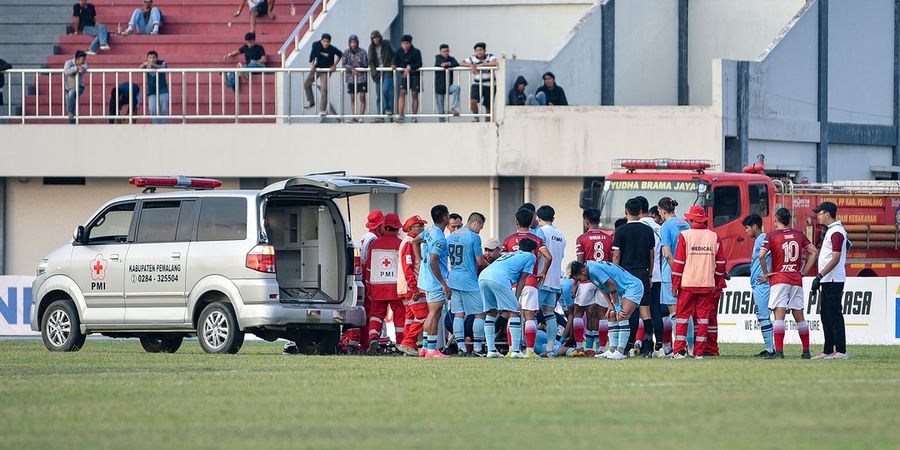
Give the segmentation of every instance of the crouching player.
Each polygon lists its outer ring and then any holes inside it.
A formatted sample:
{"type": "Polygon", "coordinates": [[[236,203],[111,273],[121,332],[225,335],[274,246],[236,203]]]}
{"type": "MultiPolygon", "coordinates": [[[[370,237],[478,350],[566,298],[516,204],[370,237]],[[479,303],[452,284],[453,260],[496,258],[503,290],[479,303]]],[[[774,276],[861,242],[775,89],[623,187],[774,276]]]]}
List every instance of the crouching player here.
{"type": "Polygon", "coordinates": [[[488,351],[487,358],[498,358],[502,356],[497,350],[495,343],[497,317],[499,312],[509,319],[510,353],[510,358],[525,358],[525,354],[520,351],[521,345],[521,319],[519,315],[519,307],[517,299],[520,297],[525,286],[526,277],[534,274],[536,257],[533,253],[537,245],[535,241],[529,238],[523,238],[518,243],[518,249],[514,252],[505,253],[483,270],[478,278],[478,282],[484,304],[483,309],[486,313],[484,329],[488,351]],[[516,287],[516,292],[511,291],[514,283],[516,287]]]}
{"type": "Polygon", "coordinates": [[[609,349],[595,357],[620,360],[625,358],[624,352],[630,336],[629,317],[639,305],[644,293],[644,285],[638,278],[616,265],[608,262],[588,262],[587,265],[574,260],[569,267],[570,277],[577,281],[589,281],[608,296],[609,310],[607,317],[609,321],[609,349]]]}

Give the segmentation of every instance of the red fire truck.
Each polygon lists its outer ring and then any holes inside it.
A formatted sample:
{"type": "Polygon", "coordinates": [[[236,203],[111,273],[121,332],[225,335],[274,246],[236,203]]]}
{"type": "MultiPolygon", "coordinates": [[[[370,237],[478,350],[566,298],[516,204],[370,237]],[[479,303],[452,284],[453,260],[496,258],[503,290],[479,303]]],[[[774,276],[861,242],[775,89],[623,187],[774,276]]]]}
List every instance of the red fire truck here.
{"type": "Polygon", "coordinates": [[[711,219],[711,227],[722,239],[728,261],[728,270],[734,276],[748,276],[753,243],[746,235],[741,219],[751,213],[756,213],[763,217],[764,229],[773,230],[774,211],[783,206],[792,210],[795,228],[804,231],[809,239],[819,247],[823,233],[822,227],[818,225],[812,211],[821,201],[831,201],[838,205],[838,216],[847,230],[852,247],[848,254],[847,272],[849,276],[900,276],[900,181],[853,181],[824,184],[796,184],[786,179],[773,179],[765,174],[762,162],[745,168],[743,173],[711,173],[714,165],[711,161],[662,159],[648,160],[614,160],[614,173],[582,192],[580,204],[582,208],[594,207],[600,209],[604,229],[612,230],[616,220],[624,216],[624,203],[630,198],[641,195],[647,198],[653,206],[663,196],[673,197],[679,203],[676,213],[681,214],[692,205],[703,205],[711,219]]]}

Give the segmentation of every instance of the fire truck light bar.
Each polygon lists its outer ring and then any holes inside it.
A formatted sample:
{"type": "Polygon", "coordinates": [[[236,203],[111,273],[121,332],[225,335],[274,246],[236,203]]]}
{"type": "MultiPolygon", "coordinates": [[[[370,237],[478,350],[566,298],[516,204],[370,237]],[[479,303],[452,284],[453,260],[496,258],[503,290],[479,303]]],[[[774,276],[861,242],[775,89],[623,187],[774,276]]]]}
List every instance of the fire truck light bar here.
{"type": "Polygon", "coordinates": [[[135,177],[130,179],[128,183],[140,188],[153,188],[162,187],[188,189],[213,189],[223,186],[220,180],[204,178],[192,178],[181,176],[176,177],[135,177]]]}
{"type": "Polygon", "coordinates": [[[665,159],[625,159],[617,161],[620,167],[629,171],[642,170],[678,170],[705,171],[714,165],[711,161],[701,160],[687,160],[665,159]]]}

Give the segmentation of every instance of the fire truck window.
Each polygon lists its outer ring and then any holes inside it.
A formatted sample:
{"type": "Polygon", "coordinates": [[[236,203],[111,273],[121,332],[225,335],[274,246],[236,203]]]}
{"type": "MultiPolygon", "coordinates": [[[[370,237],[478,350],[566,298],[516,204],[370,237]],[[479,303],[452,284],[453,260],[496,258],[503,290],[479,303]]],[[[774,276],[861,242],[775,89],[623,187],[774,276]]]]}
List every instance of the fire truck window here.
{"type": "Polygon", "coordinates": [[[749,193],[750,213],[756,213],[763,217],[767,216],[769,211],[768,198],[768,188],[766,184],[749,185],[749,193]]]}
{"type": "Polygon", "coordinates": [[[720,226],[737,219],[741,216],[740,197],[740,188],[736,186],[722,186],[714,189],[713,226],[720,226]]]}

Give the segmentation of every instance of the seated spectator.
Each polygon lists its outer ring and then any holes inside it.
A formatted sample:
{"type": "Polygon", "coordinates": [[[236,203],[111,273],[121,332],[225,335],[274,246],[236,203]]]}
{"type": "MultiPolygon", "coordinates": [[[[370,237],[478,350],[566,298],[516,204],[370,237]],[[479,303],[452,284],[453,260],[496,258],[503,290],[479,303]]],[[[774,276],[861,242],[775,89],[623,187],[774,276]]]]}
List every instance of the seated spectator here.
{"type": "Polygon", "coordinates": [[[64,85],[66,104],[66,110],[68,115],[69,123],[75,124],[76,103],[78,99],[84,92],[84,81],[88,68],[86,61],[86,52],[79,50],[75,52],[74,58],[65,62],[64,67],[64,73],[65,81],[64,85]]]}
{"type": "Polygon", "coordinates": [[[121,33],[124,37],[135,31],[139,34],[146,34],[155,35],[159,34],[162,21],[162,15],[160,9],[153,6],[153,0],[143,0],[143,7],[135,9],[129,21],[127,29],[121,33]]]}
{"type": "MultiPolygon", "coordinates": [[[[412,36],[407,34],[402,36],[401,41],[401,47],[395,52],[392,69],[402,68],[401,72],[398,105],[397,109],[399,114],[398,121],[401,122],[405,119],[405,106],[407,93],[411,93],[412,100],[411,113],[417,115],[419,103],[418,93],[420,92],[420,74],[419,70],[423,65],[420,51],[412,45],[412,36]]],[[[417,122],[417,118],[413,118],[411,122],[417,122]]]]}
{"type": "Polygon", "coordinates": [[[335,71],[337,63],[339,62],[343,55],[341,51],[330,45],[331,37],[330,33],[323,33],[319,41],[312,44],[309,60],[311,64],[311,70],[304,82],[304,87],[306,98],[306,108],[312,108],[314,96],[313,91],[313,86],[318,78],[320,93],[320,99],[318,103],[318,112],[320,116],[325,116],[327,111],[328,103],[328,88],[330,73],[335,71]],[[320,69],[327,69],[328,71],[319,72],[320,69]]]}
{"type": "Polygon", "coordinates": [[[379,112],[377,113],[391,116],[393,108],[393,75],[386,72],[381,72],[376,69],[381,68],[390,67],[393,61],[393,49],[389,40],[384,39],[379,30],[372,30],[370,37],[370,44],[368,50],[368,58],[370,66],[370,74],[375,84],[376,92],[376,108],[379,112]]]}
{"type": "Polygon", "coordinates": [[[524,76],[519,75],[515,81],[513,88],[509,91],[508,96],[508,105],[519,106],[525,105],[527,100],[527,96],[524,92],[526,87],[528,83],[524,76]]]}
{"type": "Polygon", "coordinates": [[[111,90],[108,106],[109,123],[127,123],[128,119],[116,119],[111,116],[129,115],[133,116],[136,112],[140,104],[140,87],[134,83],[123,82],[111,90]]]}
{"type": "MultiPolygon", "coordinates": [[[[151,116],[167,116],[169,105],[169,94],[167,81],[167,77],[165,73],[158,73],[154,71],[146,74],[146,79],[145,90],[151,116]]],[[[159,69],[168,67],[166,62],[159,59],[158,53],[154,50],[147,52],[147,59],[140,66],[141,69],[159,69]]],[[[151,123],[158,124],[162,124],[166,123],[166,119],[157,118],[153,118],[151,123]]]]}
{"type": "MultiPolygon", "coordinates": [[[[497,57],[492,54],[486,53],[486,44],[483,42],[479,42],[474,45],[474,54],[465,60],[461,65],[469,68],[474,75],[472,85],[470,89],[470,110],[472,114],[479,114],[479,109],[478,105],[479,99],[488,113],[491,107],[491,89],[493,77],[492,71],[488,70],[480,70],[483,68],[496,67],[498,63],[497,57]]],[[[472,122],[478,122],[479,118],[475,117],[472,122]]]]}
{"type": "Polygon", "coordinates": [[[250,33],[255,33],[256,18],[259,17],[267,16],[273,21],[277,16],[273,13],[276,1],[277,0],[240,0],[239,9],[232,15],[236,17],[240,16],[246,4],[249,8],[250,33]]]}
{"type": "MultiPolygon", "coordinates": [[[[454,84],[454,72],[452,69],[459,66],[458,62],[454,57],[450,56],[450,50],[448,44],[441,44],[439,48],[439,54],[435,55],[435,67],[443,68],[445,70],[435,72],[435,88],[437,109],[439,114],[445,114],[445,97],[449,91],[450,105],[450,115],[459,116],[459,95],[460,89],[458,85],[454,84]]],[[[439,119],[441,122],[445,121],[444,117],[439,119]]]]}
{"type": "Polygon", "coordinates": [[[88,3],[87,0],[78,0],[73,7],[73,13],[71,23],[72,33],[76,35],[82,33],[95,37],[86,53],[88,55],[95,55],[98,49],[106,51],[110,50],[108,43],[108,33],[107,29],[104,25],[96,23],[96,10],[94,5],[88,3]]]}
{"type": "MultiPolygon", "coordinates": [[[[256,34],[251,32],[245,34],[245,44],[238,49],[228,53],[224,56],[223,60],[227,60],[239,54],[244,54],[245,60],[244,64],[238,63],[237,68],[253,68],[266,67],[267,59],[263,46],[255,43],[256,34]]],[[[226,82],[229,89],[234,91],[238,81],[235,76],[235,72],[230,72],[226,74],[226,82]]],[[[247,78],[247,73],[241,73],[240,78],[247,78]]]]}
{"type": "MultiPolygon", "coordinates": [[[[345,74],[345,80],[347,83],[347,92],[350,96],[351,108],[352,115],[366,114],[367,72],[363,71],[357,71],[357,69],[367,69],[369,64],[366,51],[360,48],[358,36],[354,34],[349,37],[349,47],[344,53],[342,57],[342,67],[349,70],[345,74]],[[356,107],[356,98],[358,97],[360,106],[358,110],[356,107]]],[[[346,120],[349,122],[355,121],[362,122],[361,118],[346,120]]]]}
{"type": "Polygon", "coordinates": [[[549,105],[562,106],[569,105],[563,88],[556,84],[555,79],[555,75],[551,72],[547,72],[543,74],[543,85],[537,89],[535,96],[529,99],[528,105],[549,105]]]}

